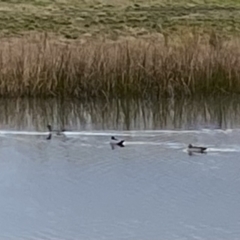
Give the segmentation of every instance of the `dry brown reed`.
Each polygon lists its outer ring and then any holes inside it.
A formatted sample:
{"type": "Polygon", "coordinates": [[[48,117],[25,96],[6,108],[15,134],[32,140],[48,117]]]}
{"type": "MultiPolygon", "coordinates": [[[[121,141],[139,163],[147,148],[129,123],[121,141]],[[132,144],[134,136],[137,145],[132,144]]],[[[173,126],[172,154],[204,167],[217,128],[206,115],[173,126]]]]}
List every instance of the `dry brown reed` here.
{"type": "Polygon", "coordinates": [[[199,36],[184,37],[171,42],[153,38],[143,39],[131,39],[111,42],[104,40],[89,40],[74,42],[63,42],[56,38],[42,35],[17,38],[1,39],[0,52],[0,96],[38,96],[42,97],[51,96],[58,96],[77,97],[81,98],[122,96],[151,97],[197,95],[212,95],[222,93],[240,93],[240,43],[238,39],[234,39],[212,45],[210,40],[204,40],[199,36]]]}

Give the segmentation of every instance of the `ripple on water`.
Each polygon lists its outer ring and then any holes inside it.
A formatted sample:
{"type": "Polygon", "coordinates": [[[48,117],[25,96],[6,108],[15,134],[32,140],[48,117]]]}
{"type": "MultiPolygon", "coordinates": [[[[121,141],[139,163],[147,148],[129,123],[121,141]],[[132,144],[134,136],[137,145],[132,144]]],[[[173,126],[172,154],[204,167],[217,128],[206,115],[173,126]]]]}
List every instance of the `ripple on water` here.
{"type": "Polygon", "coordinates": [[[0,238],[8,237],[10,239],[139,239],[170,239],[175,235],[180,239],[190,234],[196,238],[231,239],[239,235],[239,224],[240,220],[238,212],[240,199],[240,194],[237,190],[239,185],[239,173],[240,167],[238,157],[240,136],[232,132],[216,131],[214,133],[206,131],[139,131],[108,131],[67,133],[67,138],[57,138],[53,137],[51,141],[44,140],[47,133],[35,132],[21,132],[1,131],[1,141],[0,150],[2,158],[0,162],[0,202],[2,216],[6,216],[0,222],[0,238]],[[209,147],[208,153],[195,158],[190,157],[184,153],[189,142],[199,145],[203,144],[209,147]],[[118,134],[126,140],[126,148],[111,150],[109,143],[109,136],[118,134]],[[224,228],[225,232],[218,230],[224,228]]]}

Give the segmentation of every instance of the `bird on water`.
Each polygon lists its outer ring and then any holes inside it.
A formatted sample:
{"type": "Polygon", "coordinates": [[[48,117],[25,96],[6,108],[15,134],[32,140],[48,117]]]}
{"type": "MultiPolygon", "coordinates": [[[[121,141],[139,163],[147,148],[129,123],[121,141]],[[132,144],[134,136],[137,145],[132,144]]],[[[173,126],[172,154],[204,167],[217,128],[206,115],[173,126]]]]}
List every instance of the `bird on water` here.
{"type": "Polygon", "coordinates": [[[126,141],[124,140],[120,140],[116,138],[113,136],[112,136],[110,141],[110,145],[112,149],[113,149],[118,146],[119,147],[125,147],[123,143],[126,141]]]}

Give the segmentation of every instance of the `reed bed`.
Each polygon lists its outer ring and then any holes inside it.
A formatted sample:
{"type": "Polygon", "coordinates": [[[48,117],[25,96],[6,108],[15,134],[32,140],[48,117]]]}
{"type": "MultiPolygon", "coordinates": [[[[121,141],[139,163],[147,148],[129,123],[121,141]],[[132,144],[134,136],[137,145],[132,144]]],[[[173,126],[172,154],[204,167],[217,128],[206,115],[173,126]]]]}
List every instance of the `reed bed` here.
{"type": "Polygon", "coordinates": [[[19,97],[23,96],[42,97],[52,96],[86,98],[105,97],[103,98],[132,96],[145,98],[152,97],[159,98],[165,96],[170,97],[200,95],[212,95],[226,93],[240,93],[240,42],[237,38],[221,42],[212,37],[202,39],[199,35],[180,38],[176,41],[167,41],[166,38],[126,39],[115,41],[111,41],[95,39],[78,41],[64,42],[56,38],[45,35],[37,35],[18,38],[1,39],[0,52],[0,96],[19,97]]]}

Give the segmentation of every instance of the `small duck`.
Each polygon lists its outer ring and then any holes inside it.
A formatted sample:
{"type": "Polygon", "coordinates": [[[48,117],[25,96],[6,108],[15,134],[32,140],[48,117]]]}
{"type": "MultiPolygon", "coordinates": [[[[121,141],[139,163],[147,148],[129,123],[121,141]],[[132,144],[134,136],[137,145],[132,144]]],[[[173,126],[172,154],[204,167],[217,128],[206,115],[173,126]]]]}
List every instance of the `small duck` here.
{"type": "Polygon", "coordinates": [[[52,136],[49,136],[53,134],[51,133],[56,133],[56,135],[63,135],[63,132],[67,131],[65,129],[57,130],[53,130],[51,125],[49,124],[48,123],[47,127],[49,131],[49,134],[47,138],[48,140],[51,139],[52,136]]]}
{"type": "Polygon", "coordinates": [[[198,153],[206,153],[207,147],[194,146],[191,144],[188,145],[188,150],[189,154],[192,154],[193,152],[198,153]]]}
{"type": "Polygon", "coordinates": [[[112,151],[115,147],[116,146],[121,147],[125,147],[123,143],[126,141],[124,140],[120,140],[116,139],[113,135],[111,138],[110,145],[112,149],[112,151]]]}

